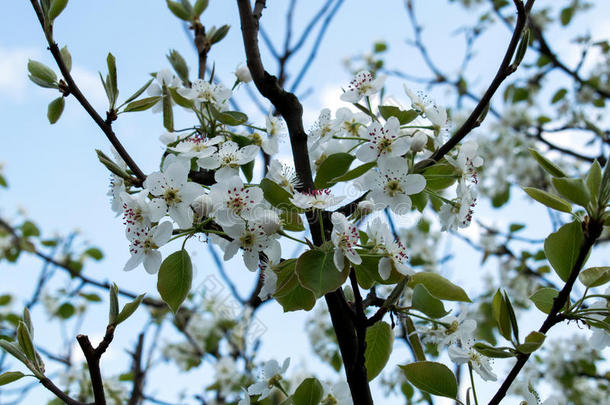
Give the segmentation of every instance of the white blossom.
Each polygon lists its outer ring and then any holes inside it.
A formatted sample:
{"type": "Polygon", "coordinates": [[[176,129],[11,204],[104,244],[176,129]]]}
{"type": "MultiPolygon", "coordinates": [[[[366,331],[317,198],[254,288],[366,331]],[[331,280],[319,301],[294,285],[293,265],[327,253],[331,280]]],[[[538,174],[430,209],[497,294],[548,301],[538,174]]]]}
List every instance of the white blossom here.
{"type": "Polygon", "coordinates": [[[218,108],[222,110],[226,108],[227,100],[232,96],[232,91],[223,85],[224,84],[216,83],[212,84],[205,80],[197,79],[192,84],[191,88],[181,88],[177,90],[179,94],[188,99],[195,101],[198,105],[203,102],[213,104],[218,108]]]}
{"type": "Polygon", "coordinates": [[[365,131],[364,127],[361,132],[364,138],[368,138],[368,142],[359,147],[356,153],[356,157],[364,162],[369,162],[390,157],[400,157],[409,151],[410,145],[410,139],[405,136],[400,137],[400,123],[396,117],[390,117],[383,127],[377,122],[372,123],[365,131]]]}
{"type": "Polygon", "coordinates": [[[352,103],[356,103],[360,101],[362,97],[373,95],[380,91],[385,80],[385,76],[380,76],[375,79],[369,71],[362,71],[357,73],[350,83],[348,84],[348,88],[340,97],[341,100],[352,103]]]}
{"type": "Polygon", "coordinates": [[[259,401],[267,398],[270,394],[272,389],[282,380],[282,376],[286,371],[290,363],[290,358],[287,358],[280,367],[278,362],[275,360],[271,360],[265,363],[263,367],[262,379],[248,387],[248,394],[253,395],[261,395],[258,399],[259,401]]]}
{"type": "Polygon", "coordinates": [[[256,210],[263,202],[263,191],[258,187],[246,187],[238,176],[234,176],[215,184],[210,188],[209,197],[215,203],[214,214],[215,220],[222,226],[228,226],[251,219],[255,219],[256,210]]]}
{"type": "Polygon", "coordinates": [[[277,262],[280,256],[281,248],[278,241],[271,236],[266,234],[262,225],[255,222],[239,223],[229,226],[223,228],[225,232],[233,240],[224,246],[224,260],[226,261],[232,258],[240,248],[243,250],[243,259],[246,266],[250,271],[257,271],[259,264],[259,254],[264,253],[273,262],[277,262]]]}
{"type": "Polygon", "coordinates": [[[216,170],[215,175],[215,179],[219,182],[230,177],[238,176],[240,166],[248,163],[254,159],[260,148],[255,145],[248,145],[240,149],[238,144],[232,141],[227,141],[223,143],[215,154],[197,160],[198,166],[204,169],[211,170],[216,170]]]}
{"type": "Polygon", "coordinates": [[[345,198],[341,196],[333,196],[329,189],[319,189],[306,192],[295,192],[293,196],[289,199],[296,207],[304,209],[311,209],[313,208],[322,210],[336,205],[345,198]]]}
{"type": "Polygon", "coordinates": [[[173,228],[170,222],[166,221],[151,228],[146,227],[135,230],[129,234],[131,242],[129,250],[131,254],[130,258],[124,266],[124,270],[128,271],[136,268],[139,264],[143,263],[146,271],[151,274],[158,272],[161,262],[161,254],[157,249],[167,243],[171,237],[173,228]]]}
{"type": "Polygon", "coordinates": [[[496,381],[497,377],[493,372],[491,367],[489,358],[479,353],[473,348],[469,346],[458,347],[454,345],[449,348],[449,355],[452,361],[457,364],[461,364],[470,363],[474,371],[478,373],[484,381],[496,381]]]}
{"type": "Polygon", "coordinates": [[[331,217],[331,219],[333,226],[331,237],[332,242],[335,247],[333,259],[335,265],[339,271],[343,271],[345,264],[344,258],[355,264],[361,264],[362,260],[355,249],[357,246],[359,238],[358,230],[353,224],[349,223],[345,216],[339,212],[334,212],[331,217]]]}
{"type": "Polygon", "coordinates": [[[476,191],[469,186],[460,182],[457,187],[457,199],[449,203],[445,203],[440,207],[439,216],[443,231],[448,230],[456,230],[459,228],[465,228],[469,226],[472,219],[473,209],[476,204],[476,191]]]}

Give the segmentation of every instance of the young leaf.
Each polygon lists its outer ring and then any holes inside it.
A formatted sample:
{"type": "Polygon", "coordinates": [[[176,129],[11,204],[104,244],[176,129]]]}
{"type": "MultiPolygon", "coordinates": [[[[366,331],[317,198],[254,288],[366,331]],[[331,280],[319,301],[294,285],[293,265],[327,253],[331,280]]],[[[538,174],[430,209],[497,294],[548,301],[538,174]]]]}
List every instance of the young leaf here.
{"type": "Polygon", "coordinates": [[[489,345],[481,342],[476,342],[473,346],[474,349],[485,356],[493,358],[505,358],[514,357],[514,353],[511,352],[506,349],[498,348],[489,345]]]}
{"type": "Polygon", "coordinates": [[[404,125],[409,123],[415,119],[418,115],[417,111],[411,110],[406,111],[402,110],[398,107],[394,106],[380,106],[379,111],[383,118],[387,120],[391,117],[396,117],[399,121],[400,125],[404,125]]]}
{"type": "Polygon", "coordinates": [[[123,105],[127,104],[134,100],[142,94],[150,85],[154,79],[155,78],[151,78],[139,89],[122,104],[123,105]]]}
{"type": "Polygon", "coordinates": [[[392,351],[394,339],[394,334],[390,325],[386,322],[380,321],[369,327],[366,331],[365,367],[367,372],[368,381],[372,381],[384,368],[388,361],[392,351]]]}
{"type": "Polygon", "coordinates": [[[230,26],[228,25],[224,25],[219,28],[215,30],[210,30],[213,31],[209,34],[210,38],[210,42],[213,44],[220,42],[227,34],[230,28],[230,26]]]}
{"type": "Polygon", "coordinates": [[[48,106],[47,117],[50,123],[53,124],[57,122],[61,115],[64,109],[65,104],[65,100],[62,95],[51,102],[48,106]]]}
{"type": "Polygon", "coordinates": [[[528,150],[542,168],[550,174],[555,177],[568,177],[562,169],[561,169],[552,162],[543,156],[533,148],[529,148],[528,150]]]}
{"type": "Polygon", "coordinates": [[[407,380],[417,388],[432,395],[441,396],[456,399],[458,390],[457,381],[453,373],[448,367],[441,363],[426,361],[421,361],[408,364],[403,366],[399,366],[402,370],[407,380]]]}
{"type": "Polygon", "coordinates": [[[52,21],[60,15],[60,14],[65,8],[67,6],[68,0],[51,0],[47,15],[49,20],[52,21]]]}
{"type": "Polygon", "coordinates": [[[67,48],[67,46],[65,46],[61,48],[60,53],[62,60],[68,71],[71,71],[72,65],[72,60],[71,55],[67,48]]]}
{"type": "Polygon", "coordinates": [[[32,363],[36,364],[36,356],[32,338],[28,329],[26,325],[20,320],[17,330],[17,338],[19,345],[21,349],[25,355],[32,363]]]}
{"type": "Polygon", "coordinates": [[[118,86],[117,78],[116,61],[114,56],[110,53],[108,53],[107,57],[108,77],[107,81],[108,85],[111,89],[112,98],[110,108],[114,108],[119,93],[118,86]]]}
{"type": "Polygon", "coordinates": [[[265,200],[269,202],[273,206],[282,210],[296,210],[296,207],[290,202],[291,194],[276,183],[269,179],[263,178],[259,186],[263,191],[265,200]]]}
{"type": "Polygon", "coordinates": [[[585,207],[588,205],[591,200],[591,195],[584,181],[579,178],[555,178],[552,179],[553,185],[559,194],[566,199],[578,205],[585,207]]]}
{"type": "Polygon", "coordinates": [[[356,167],[342,175],[331,179],[331,183],[335,184],[339,182],[349,181],[358,178],[366,173],[372,168],[376,166],[377,162],[373,161],[374,162],[368,162],[356,167]]]}
{"type": "Polygon", "coordinates": [[[426,169],[422,174],[426,180],[426,187],[430,190],[442,190],[447,188],[451,186],[456,180],[458,176],[456,175],[454,166],[446,163],[438,163],[426,169]]]}
{"type": "Polygon", "coordinates": [[[116,318],[116,325],[117,325],[129,318],[137,309],[141,303],[145,295],[146,294],[141,294],[132,301],[126,304],[120,312],[116,318]]]}
{"type": "Polygon", "coordinates": [[[54,71],[45,65],[37,61],[33,60],[29,60],[27,67],[32,79],[36,84],[42,85],[41,82],[47,85],[42,87],[56,87],[57,77],[54,71]],[[39,79],[39,82],[33,80],[32,77],[39,79]]]}
{"type": "Polygon", "coordinates": [[[521,353],[525,353],[527,354],[532,353],[538,349],[543,343],[546,337],[544,334],[536,331],[532,331],[525,339],[525,343],[518,345],[516,349],[521,353]]]}
{"type": "Polygon", "coordinates": [[[171,12],[177,17],[185,21],[189,21],[190,19],[190,14],[188,10],[180,3],[173,1],[167,0],[167,5],[171,12]]]}
{"type": "Polygon", "coordinates": [[[423,313],[432,318],[440,318],[448,314],[448,311],[446,311],[442,302],[430,294],[423,284],[417,284],[413,289],[412,306],[423,313]]]}
{"type": "Polygon", "coordinates": [[[550,313],[554,300],[558,296],[559,292],[552,288],[541,288],[528,298],[535,304],[535,305],[539,310],[547,314],[550,313]]]}
{"type": "Polygon", "coordinates": [[[205,11],[208,6],[209,0],[196,0],[196,1],[193,7],[193,14],[195,18],[197,18],[205,11]]]}
{"type": "Polygon", "coordinates": [[[99,261],[103,258],[103,254],[101,250],[98,248],[93,247],[86,250],[85,250],[84,254],[92,258],[97,261],[99,261]]]}
{"type": "Polygon", "coordinates": [[[188,254],[185,250],[179,250],[166,258],[161,265],[158,275],[157,289],[163,299],[168,305],[174,313],[176,313],[190,290],[192,281],[192,267],[191,260],[188,254]]]}
{"type": "Polygon", "coordinates": [[[591,194],[593,199],[595,200],[598,198],[601,184],[602,174],[602,170],[601,166],[597,160],[595,160],[590,169],[586,177],[585,181],[587,185],[588,189],[591,194]]]}
{"type": "Polygon", "coordinates": [[[543,190],[538,189],[529,187],[524,187],[523,189],[530,197],[548,207],[562,212],[571,213],[572,209],[571,205],[566,201],[559,197],[549,193],[543,190]]]}
{"type": "Polygon", "coordinates": [[[153,107],[161,98],[160,96],[153,96],[155,97],[150,97],[131,102],[124,108],[123,112],[130,112],[143,111],[153,107]]]}
{"type": "Polygon", "coordinates": [[[292,405],[318,405],[322,399],[323,394],[324,390],[320,382],[315,378],[307,378],[299,385],[292,396],[292,405]]]}
{"type": "Polygon", "coordinates": [[[185,84],[189,83],[189,71],[188,66],[186,62],[180,53],[176,50],[172,49],[167,56],[167,58],[176,73],[181,80],[185,84]]]}
{"type": "Polygon", "coordinates": [[[113,283],[109,290],[109,324],[117,324],[117,320],[119,309],[118,311],[119,306],[118,301],[118,286],[113,283]]]}
{"type": "Polygon", "coordinates": [[[572,270],[576,262],[580,249],[583,238],[583,232],[579,221],[574,221],[564,225],[557,231],[551,234],[545,239],[544,246],[544,251],[547,258],[554,270],[563,281],[567,281],[572,270]]]}
{"type": "Polygon", "coordinates": [[[20,372],[6,372],[1,374],[0,375],[0,386],[6,385],[13,382],[18,380],[25,376],[26,375],[20,372]]]}
{"type": "Polygon", "coordinates": [[[510,317],[508,307],[504,297],[498,289],[493,298],[492,303],[492,308],[494,317],[497,323],[500,334],[506,339],[510,341],[512,331],[510,317]]]}
{"type": "Polygon", "coordinates": [[[333,254],[324,252],[320,250],[310,250],[303,253],[297,260],[295,271],[301,285],[314,293],[318,299],[325,294],[336,290],[344,283],[348,276],[349,272],[349,266],[345,266],[343,271],[338,271],[333,262],[333,254]]]}

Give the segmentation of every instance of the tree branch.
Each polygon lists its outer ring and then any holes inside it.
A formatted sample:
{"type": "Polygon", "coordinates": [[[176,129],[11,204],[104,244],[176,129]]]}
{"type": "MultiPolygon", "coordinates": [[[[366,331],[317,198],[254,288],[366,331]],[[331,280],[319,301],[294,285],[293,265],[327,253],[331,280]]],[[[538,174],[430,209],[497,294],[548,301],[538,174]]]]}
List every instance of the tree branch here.
{"type": "Polygon", "coordinates": [[[100,361],[101,357],[112,341],[114,336],[115,325],[108,325],[104,338],[96,348],[93,348],[87,335],[78,335],[76,338],[82,350],[87,362],[89,370],[94,396],[95,405],[106,405],[106,401],[100,367],[100,361]]]}

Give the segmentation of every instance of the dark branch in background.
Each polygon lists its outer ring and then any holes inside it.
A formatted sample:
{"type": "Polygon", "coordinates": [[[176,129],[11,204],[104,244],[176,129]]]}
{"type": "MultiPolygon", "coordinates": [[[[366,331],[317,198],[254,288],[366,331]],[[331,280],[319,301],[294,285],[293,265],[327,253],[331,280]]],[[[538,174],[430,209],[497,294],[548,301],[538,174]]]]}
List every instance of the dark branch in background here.
{"type": "MultiPolygon", "coordinates": [[[[307,135],[304,130],[302,120],[303,108],[298,99],[294,94],[285,91],[279,84],[277,78],[266,72],[263,66],[258,45],[258,32],[260,13],[265,5],[264,1],[258,0],[253,13],[249,0],[237,0],[247,64],[257,88],[262,95],[268,99],[282,116],[287,124],[295,167],[302,184],[299,190],[305,191],[314,189],[313,180],[307,147],[307,135]]],[[[364,353],[358,342],[358,327],[354,322],[352,310],[347,303],[341,289],[325,295],[327,303],[345,367],[346,374],[353,400],[356,405],[372,404],[372,400],[366,370],[364,362],[357,358],[360,353],[364,353]]],[[[317,220],[312,215],[308,218],[314,244],[320,246],[324,238],[316,226],[317,220]]]]}
{"type": "Polygon", "coordinates": [[[50,379],[45,377],[39,381],[42,385],[50,391],[58,398],[68,405],[98,405],[96,404],[88,404],[75,400],[69,396],[55,385],[50,379]]]}
{"type": "Polygon", "coordinates": [[[80,90],[73,79],[62,58],[59,48],[49,33],[45,29],[44,15],[40,6],[37,0],[31,0],[31,3],[36,13],[49,45],[49,49],[67,84],[69,92],[74,96],[89,115],[104,133],[117,152],[135,175],[138,180],[136,185],[141,185],[144,181],[146,177],[118,139],[112,128],[111,120],[104,120],[95,110],[80,90]]]}
{"type": "Polygon", "coordinates": [[[517,10],[517,21],[509,44],[499,68],[495,76],[490,85],[468,118],[446,143],[433,153],[430,158],[417,164],[415,168],[422,170],[432,165],[440,160],[477,126],[480,125],[480,119],[481,115],[489,104],[493,96],[503,81],[516,70],[516,66],[512,66],[512,60],[527,22],[530,9],[533,6],[534,0],[529,0],[525,6],[521,0],[513,0],[517,10]]]}
{"type": "MultiPolygon", "coordinates": [[[[568,301],[575,282],[583,266],[590,251],[595,244],[601,233],[603,228],[603,222],[597,222],[593,219],[582,223],[584,237],[580,247],[578,256],[571,270],[570,274],[566,283],[555,299],[549,313],[538,332],[545,334],[555,325],[565,319],[560,313],[559,313],[568,301]]],[[[489,403],[489,405],[498,405],[505,396],[509,388],[520,372],[523,367],[529,359],[530,354],[517,354],[517,361],[496,393],[489,403]]]]}
{"type": "Polygon", "coordinates": [[[114,336],[115,325],[108,325],[104,338],[96,348],[93,348],[87,335],[78,335],[77,340],[82,350],[87,362],[91,379],[95,402],[95,405],[105,405],[106,403],[102,377],[100,367],[100,361],[101,357],[112,341],[114,336]]]}
{"type": "Polygon", "coordinates": [[[145,373],[142,367],[142,356],[144,341],[144,333],[140,333],[138,336],[138,341],[135,350],[133,354],[132,368],[133,382],[132,391],[129,400],[128,405],[138,405],[143,396],[144,383],[145,373]]]}

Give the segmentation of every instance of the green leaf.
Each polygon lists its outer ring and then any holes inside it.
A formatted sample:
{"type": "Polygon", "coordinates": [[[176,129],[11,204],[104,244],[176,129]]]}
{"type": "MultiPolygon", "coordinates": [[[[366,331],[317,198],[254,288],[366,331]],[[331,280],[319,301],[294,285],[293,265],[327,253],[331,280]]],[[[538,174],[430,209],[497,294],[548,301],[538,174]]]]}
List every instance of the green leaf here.
{"type": "Polygon", "coordinates": [[[564,177],[562,178],[553,178],[552,183],[554,187],[561,196],[575,204],[585,207],[588,205],[591,200],[591,195],[584,181],[579,178],[568,178],[564,177]]]}
{"type": "Polygon", "coordinates": [[[514,353],[502,348],[497,348],[481,342],[473,344],[474,349],[485,356],[493,358],[507,358],[514,357],[514,353]]]}
{"type": "Polygon", "coordinates": [[[179,94],[176,88],[168,88],[169,92],[173,100],[180,106],[185,108],[192,109],[194,105],[193,101],[186,98],[179,94]]]}
{"type": "Polygon", "coordinates": [[[497,193],[494,194],[491,201],[494,208],[498,208],[502,206],[508,202],[510,198],[510,193],[511,187],[507,185],[501,192],[497,193]]]}
{"type": "Polygon", "coordinates": [[[31,364],[20,347],[15,343],[0,339],[0,348],[1,348],[11,355],[24,364],[29,367],[31,364]]]}
{"type": "Polygon", "coordinates": [[[72,60],[71,55],[67,48],[67,46],[65,46],[61,48],[60,53],[62,60],[64,63],[68,71],[71,71],[72,65],[72,60]]]}
{"type": "Polygon", "coordinates": [[[296,210],[296,207],[290,202],[291,194],[276,183],[271,180],[267,178],[263,178],[259,186],[263,191],[265,200],[273,206],[282,210],[289,210],[291,211],[296,210]]]}
{"type": "Polygon", "coordinates": [[[8,187],[8,184],[5,178],[1,175],[0,176],[0,186],[6,188],[8,187]]]}
{"type": "Polygon", "coordinates": [[[310,250],[303,253],[297,260],[295,270],[296,274],[301,285],[314,293],[317,299],[325,294],[336,290],[344,283],[348,276],[349,272],[349,266],[344,266],[343,271],[338,271],[333,262],[333,252],[327,253],[320,250],[310,250]]]}
{"type": "Polygon", "coordinates": [[[582,271],[578,276],[580,281],[584,285],[588,288],[598,287],[603,285],[610,281],[610,267],[592,267],[582,271]]]}
{"type": "Polygon", "coordinates": [[[25,376],[26,375],[20,372],[6,372],[1,374],[0,375],[0,386],[6,385],[13,382],[18,380],[25,376]]]}
{"type": "Polygon", "coordinates": [[[530,147],[528,150],[542,168],[550,174],[555,177],[568,177],[562,169],[557,166],[534,149],[530,147]]]}
{"type": "Polygon", "coordinates": [[[102,260],[103,256],[103,252],[98,248],[92,247],[85,250],[84,254],[92,258],[97,261],[98,261],[102,260]]]}
{"type": "Polygon", "coordinates": [[[214,118],[220,122],[226,125],[233,126],[237,126],[246,123],[249,117],[245,114],[237,111],[225,111],[221,112],[214,107],[210,106],[211,111],[214,118]]]}
{"type": "Polygon", "coordinates": [[[574,221],[564,225],[557,231],[549,235],[544,242],[544,251],[547,258],[554,270],[563,281],[567,281],[572,270],[577,260],[583,238],[583,234],[580,222],[574,221]]]}
{"type": "Polygon", "coordinates": [[[456,180],[458,176],[456,175],[454,166],[447,163],[440,163],[429,167],[422,174],[426,180],[426,187],[430,190],[440,190],[445,189],[451,186],[456,180]]]}
{"type": "Polygon", "coordinates": [[[525,343],[518,345],[516,349],[521,353],[530,354],[537,350],[543,343],[546,337],[544,334],[536,331],[532,331],[525,339],[525,343]]]}
{"type": "Polygon", "coordinates": [[[284,231],[285,230],[295,232],[299,232],[305,230],[303,223],[299,214],[295,211],[282,211],[280,214],[280,218],[282,221],[284,231]]]}
{"type": "Polygon", "coordinates": [[[412,288],[419,283],[423,284],[431,295],[441,300],[471,302],[470,298],[462,288],[452,283],[440,275],[432,272],[420,272],[410,276],[408,285],[412,288]]]}
{"type": "Polygon", "coordinates": [[[48,106],[47,117],[50,123],[53,124],[57,122],[61,115],[64,109],[65,104],[65,100],[62,95],[51,102],[48,106]]]}
{"type": "Polygon", "coordinates": [[[35,236],[35,237],[40,236],[40,232],[38,228],[33,222],[29,221],[25,221],[21,226],[21,230],[22,236],[26,238],[28,237],[35,236]]]}
{"type": "Polygon", "coordinates": [[[541,288],[528,298],[535,304],[535,305],[539,310],[547,314],[550,313],[554,300],[560,292],[552,288],[541,288]]]}
{"type": "Polygon", "coordinates": [[[25,355],[32,363],[36,364],[36,354],[31,336],[29,330],[23,321],[19,321],[19,324],[17,328],[17,338],[19,345],[21,349],[25,355]]]}
{"type": "Polygon", "coordinates": [[[548,207],[562,212],[571,213],[572,209],[571,205],[566,201],[560,197],[554,195],[547,192],[543,190],[538,189],[529,187],[524,187],[523,189],[530,197],[544,205],[548,207]]]}
{"type": "Polygon", "coordinates": [[[521,39],[513,61],[512,66],[515,67],[520,65],[524,57],[528,47],[530,38],[530,34],[529,29],[526,29],[523,34],[521,39]]]}
{"type": "Polygon", "coordinates": [[[102,300],[100,296],[94,293],[84,293],[80,292],[79,295],[85,299],[90,302],[101,302],[102,300]]]}
{"type": "Polygon", "coordinates": [[[320,382],[315,378],[307,378],[298,386],[294,393],[292,397],[292,401],[293,405],[316,405],[320,403],[322,399],[323,393],[323,388],[320,382]]]}
{"type": "Polygon", "coordinates": [[[586,177],[586,182],[588,189],[591,194],[593,199],[596,200],[598,199],[601,184],[602,174],[602,170],[601,166],[597,160],[595,160],[590,169],[586,177]]]}
{"type": "Polygon", "coordinates": [[[365,174],[372,168],[376,166],[377,162],[373,161],[374,162],[368,162],[356,167],[342,175],[331,179],[331,183],[335,184],[339,182],[343,182],[353,180],[365,174]]]}
{"type": "Polygon", "coordinates": [[[445,310],[443,303],[439,300],[430,294],[423,284],[418,284],[413,288],[412,305],[413,307],[430,317],[435,318],[440,318],[448,314],[449,312],[445,310]]]}
{"type": "Polygon", "coordinates": [[[138,100],[130,103],[124,108],[123,112],[129,112],[144,111],[153,107],[161,98],[161,96],[153,96],[155,97],[150,97],[138,100]]]}
{"type": "Polygon", "coordinates": [[[29,60],[27,67],[31,77],[37,78],[40,82],[33,81],[37,84],[41,85],[42,82],[47,85],[42,87],[57,87],[53,84],[57,82],[57,76],[53,70],[45,65],[37,61],[33,60],[29,60]]]}
{"type": "Polygon", "coordinates": [[[141,294],[132,301],[126,304],[123,308],[118,315],[116,319],[116,325],[117,325],[129,318],[137,309],[141,303],[144,298],[145,294],[141,294]]]}
{"type": "Polygon", "coordinates": [[[182,4],[175,1],[173,1],[167,0],[167,5],[171,12],[177,17],[185,21],[189,21],[191,16],[189,12],[182,4]]]}
{"type": "Polygon", "coordinates": [[[68,302],[65,302],[59,306],[56,312],[57,316],[62,319],[68,319],[72,317],[75,313],[76,311],[75,306],[68,302]]]}
{"type": "Polygon", "coordinates": [[[209,0],[197,0],[194,5],[193,8],[193,14],[195,18],[199,17],[206,9],[208,6],[209,0]]]}
{"type": "Polygon", "coordinates": [[[192,267],[191,260],[188,254],[185,250],[179,250],[166,258],[161,265],[158,275],[157,288],[162,298],[168,305],[175,314],[190,290],[192,281],[192,267]]]}
{"type": "Polygon", "coordinates": [[[332,187],[335,183],[332,180],[343,175],[348,171],[351,164],[355,157],[351,154],[345,153],[330,154],[320,165],[317,170],[316,179],[315,177],[314,186],[318,189],[323,189],[332,187]]]}
{"type": "Polygon", "coordinates": [[[316,299],[313,293],[300,285],[296,276],[295,271],[296,259],[289,259],[274,267],[273,271],[277,274],[278,278],[276,285],[276,290],[273,297],[282,305],[284,312],[294,311],[303,309],[307,311],[311,310],[315,306],[316,299]]]}
{"type": "Polygon", "coordinates": [[[551,104],[554,104],[558,102],[564,98],[567,93],[567,89],[563,88],[561,89],[559,89],[553,96],[551,100],[551,104]]]}
{"type": "Polygon", "coordinates": [[[228,25],[224,25],[219,28],[210,30],[212,31],[209,35],[210,40],[212,44],[214,44],[220,42],[227,34],[230,28],[230,26],[228,25]]]}
{"type": "Polygon", "coordinates": [[[515,233],[525,228],[526,226],[526,225],[518,223],[511,223],[509,227],[509,232],[511,233],[515,233]]]}
{"type": "Polygon", "coordinates": [[[393,116],[397,118],[400,124],[401,125],[405,125],[409,123],[415,119],[418,115],[417,111],[411,110],[402,110],[398,107],[394,106],[380,106],[379,111],[383,118],[386,120],[393,116]]]}
{"type": "Polygon", "coordinates": [[[498,288],[493,298],[492,303],[492,309],[494,317],[498,326],[499,331],[502,336],[506,339],[510,341],[512,331],[510,318],[509,311],[507,304],[504,297],[498,288]]]}
{"type": "Polygon", "coordinates": [[[402,370],[407,380],[417,388],[432,395],[441,396],[456,399],[458,388],[456,378],[449,368],[443,364],[429,361],[422,361],[408,364],[403,366],[399,366],[402,370]]]}
{"type": "Polygon", "coordinates": [[[24,307],[23,320],[28,329],[30,336],[34,337],[34,329],[33,324],[31,319],[31,315],[29,309],[26,307],[24,307]]]}
{"type": "Polygon", "coordinates": [[[562,25],[565,26],[569,24],[573,16],[574,8],[569,6],[562,9],[560,13],[560,20],[562,25]]]}
{"type": "Polygon", "coordinates": [[[367,373],[368,381],[372,381],[383,369],[387,363],[392,352],[394,339],[394,334],[391,327],[387,322],[379,321],[367,329],[366,332],[365,366],[367,373]]]}
{"type": "Polygon", "coordinates": [[[52,21],[59,16],[62,11],[64,10],[68,3],[68,0],[51,0],[47,15],[49,20],[52,21]]]}

